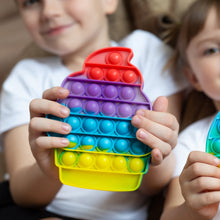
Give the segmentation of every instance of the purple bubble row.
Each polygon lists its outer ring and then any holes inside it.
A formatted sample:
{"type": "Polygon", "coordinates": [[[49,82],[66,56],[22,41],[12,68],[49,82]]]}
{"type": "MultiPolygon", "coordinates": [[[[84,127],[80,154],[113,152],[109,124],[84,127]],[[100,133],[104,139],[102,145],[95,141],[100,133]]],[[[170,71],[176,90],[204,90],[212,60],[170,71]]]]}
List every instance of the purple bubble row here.
{"type": "Polygon", "coordinates": [[[113,99],[128,100],[130,101],[135,99],[136,95],[136,93],[135,88],[133,88],[130,86],[109,85],[103,84],[89,83],[85,82],[87,83],[76,81],[72,81],[74,82],[70,82],[68,88],[71,94],[75,96],[80,96],[99,97],[103,97],[109,99],[113,99]]]}
{"type": "Polygon", "coordinates": [[[111,117],[116,117],[114,116],[125,118],[132,117],[138,109],[149,109],[147,105],[131,104],[125,103],[113,102],[93,100],[81,99],[74,98],[71,98],[64,100],[61,102],[70,108],[71,112],[76,113],[81,113],[83,112],[87,114],[96,115],[100,114],[103,115],[111,117]]]}

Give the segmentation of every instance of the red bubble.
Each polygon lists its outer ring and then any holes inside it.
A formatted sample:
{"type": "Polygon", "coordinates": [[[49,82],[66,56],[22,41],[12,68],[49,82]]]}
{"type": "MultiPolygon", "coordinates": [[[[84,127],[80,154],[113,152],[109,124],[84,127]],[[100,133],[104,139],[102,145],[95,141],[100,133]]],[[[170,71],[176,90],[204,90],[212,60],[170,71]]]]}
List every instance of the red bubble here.
{"type": "Polygon", "coordinates": [[[122,58],[120,53],[114,52],[110,54],[108,58],[109,63],[115,65],[120,64],[122,62],[122,58]]]}
{"type": "Polygon", "coordinates": [[[102,80],[103,78],[103,74],[104,76],[102,69],[101,69],[97,67],[94,68],[93,67],[89,75],[89,78],[96,80],[102,80]]]}
{"type": "Polygon", "coordinates": [[[126,71],[123,75],[123,81],[127,83],[133,83],[137,81],[137,76],[135,72],[130,70],[126,71]]]}
{"type": "Polygon", "coordinates": [[[120,79],[120,74],[118,70],[114,69],[111,69],[107,72],[106,77],[109,81],[119,81],[120,79]]]}

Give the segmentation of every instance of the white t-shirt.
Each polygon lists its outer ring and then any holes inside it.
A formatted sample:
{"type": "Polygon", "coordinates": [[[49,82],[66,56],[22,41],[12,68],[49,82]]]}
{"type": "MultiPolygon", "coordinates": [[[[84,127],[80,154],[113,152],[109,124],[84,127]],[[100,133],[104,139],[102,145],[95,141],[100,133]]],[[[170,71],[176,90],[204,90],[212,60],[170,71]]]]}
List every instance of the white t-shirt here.
{"type": "MultiPolygon", "coordinates": [[[[205,152],[206,150],[206,141],[208,133],[210,126],[216,115],[215,113],[214,115],[207,117],[196,122],[192,124],[182,131],[179,136],[177,145],[174,149],[173,151],[176,158],[176,165],[173,177],[176,177],[180,175],[186,163],[188,156],[191,151],[201,151],[205,152]]],[[[219,210],[217,214],[213,220],[215,220],[220,219],[220,207],[219,210]]]]}
{"type": "MultiPolygon", "coordinates": [[[[46,57],[48,58],[27,59],[22,61],[17,64],[4,84],[1,96],[0,117],[1,124],[0,129],[0,134],[17,126],[29,123],[29,104],[32,99],[37,98],[41,98],[44,90],[55,86],[59,86],[66,76],[72,73],[62,63],[59,57],[46,57]]],[[[59,214],[77,218],[90,219],[124,219],[128,220],[139,219],[146,219],[147,214],[146,210],[147,204],[147,198],[137,191],[133,192],[110,192],[81,189],[63,185],[51,204],[47,208],[48,210],[59,214]]],[[[132,33],[127,37],[118,43],[112,41],[112,46],[120,46],[129,47],[133,50],[134,56],[131,62],[139,69],[143,76],[144,82],[144,92],[152,102],[159,96],[168,96],[184,89],[189,85],[182,75],[178,74],[174,77],[169,71],[163,71],[164,66],[172,54],[172,50],[168,46],[164,44],[155,36],[145,31],[137,30],[132,33]]]]}

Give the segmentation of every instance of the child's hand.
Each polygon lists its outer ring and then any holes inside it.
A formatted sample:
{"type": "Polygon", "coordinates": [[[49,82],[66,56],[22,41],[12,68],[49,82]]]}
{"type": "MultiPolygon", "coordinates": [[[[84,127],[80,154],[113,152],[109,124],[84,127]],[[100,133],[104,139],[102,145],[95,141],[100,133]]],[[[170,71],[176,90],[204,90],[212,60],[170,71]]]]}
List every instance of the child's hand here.
{"type": "Polygon", "coordinates": [[[44,173],[50,176],[58,177],[58,170],[55,166],[54,161],[54,153],[53,149],[55,148],[68,146],[69,142],[67,138],[52,137],[48,137],[45,132],[53,132],[61,134],[68,134],[71,130],[71,126],[65,123],[55,120],[45,118],[46,115],[49,114],[59,117],[64,118],[68,116],[70,112],[68,108],[56,102],[57,98],[63,99],[67,97],[69,93],[68,90],[61,87],[55,87],[45,91],[42,99],[37,99],[33,100],[30,104],[30,112],[31,118],[29,126],[29,140],[31,147],[32,152],[38,164],[44,173]]]}
{"type": "Polygon", "coordinates": [[[220,162],[217,158],[210,154],[203,152],[194,151],[190,153],[186,164],[181,174],[180,179],[180,183],[183,196],[186,202],[186,205],[198,215],[205,218],[212,219],[216,214],[218,210],[220,199],[220,168],[216,166],[219,166],[220,162]]]}
{"type": "Polygon", "coordinates": [[[168,100],[164,97],[160,97],[156,99],[153,105],[153,111],[147,110],[138,110],[135,115],[132,119],[132,123],[135,127],[139,128],[136,134],[137,138],[145,144],[152,148],[151,157],[151,162],[153,165],[157,165],[161,163],[165,157],[169,155],[171,151],[175,146],[177,142],[179,127],[178,121],[176,119],[172,114],[166,112],[168,105],[168,100]]]}

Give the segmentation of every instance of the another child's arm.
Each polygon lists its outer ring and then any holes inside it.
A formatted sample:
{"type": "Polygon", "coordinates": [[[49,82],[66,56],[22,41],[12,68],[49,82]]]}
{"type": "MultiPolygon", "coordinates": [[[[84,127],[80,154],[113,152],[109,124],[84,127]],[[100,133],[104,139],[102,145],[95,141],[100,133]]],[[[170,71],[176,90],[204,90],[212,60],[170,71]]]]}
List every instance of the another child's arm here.
{"type": "Polygon", "coordinates": [[[61,117],[67,117],[69,113],[69,109],[53,101],[59,98],[65,98],[68,94],[68,90],[61,88],[54,88],[44,92],[43,99],[37,99],[32,101],[30,105],[31,120],[29,127],[29,136],[28,133],[28,125],[19,126],[5,133],[4,138],[4,146],[7,166],[10,177],[10,187],[14,201],[17,203],[24,206],[43,206],[48,204],[54,197],[62,185],[58,179],[58,170],[54,163],[53,148],[67,146],[69,142],[65,139],[61,139],[53,137],[47,137],[44,132],[51,131],[64,134],[70,132],[70,126],[54,120],[45,119],[45,114],[52,114],[61,117]]]}
{"type": "Polygon", "coordinates": [[[218,210],[220,199],[220,169],[217,167],[220,163],[220,161],[214,156],[204,152],[195,151],[190,153],[186,164],[179,178],[174,178],[170,184],[168,192],[165,203],[164,210],[161,219],[162,220],[170,219],[169,220],[175,219],[182,220],[180,219],[205,220],[212,219],[216,214],[218,210]]]}
{"type": "Polygon", "coordinates": [[[179,127],[176,117],[171,114],[166,112],[168,106],[168,102],[167,98],[163,97],[159,97],[153,104],[153,111],[145,110],[139,110],[136,114],[132,119],[132,123],[135,127],[139,128],[136,135],[138,139],[144,143],[152,148],[151,157],[151,162],[148,173],[144,175],[141,186],[141,191],[148,195],[152,195],[159,192],[162,189],[168,184],[171,178],[174,168],[175,161],[172,153],[172,149],[176,146],[179,127]]]}

